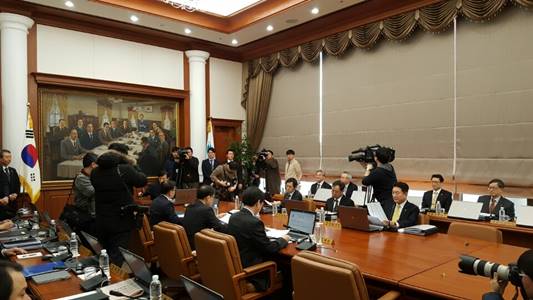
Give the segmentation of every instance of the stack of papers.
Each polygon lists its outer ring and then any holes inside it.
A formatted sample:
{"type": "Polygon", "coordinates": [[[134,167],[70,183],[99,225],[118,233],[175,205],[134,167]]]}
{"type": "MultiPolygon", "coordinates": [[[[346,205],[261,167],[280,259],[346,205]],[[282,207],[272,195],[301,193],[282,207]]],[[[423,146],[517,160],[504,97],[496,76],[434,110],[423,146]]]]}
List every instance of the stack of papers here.
{"type": "Polygon", "coordinates": [[[274,239],[275,239],[279,238],[288,234],[289,230],[282,230],[270,228],[267,227],[265,228],[267,237],[274,239]]]}
{"type": "Polygon", "coordinates": [[[229,218],[230,220],[231,215],[230,213],[226,213],[223,217],[219,218],[220,221],[226,224],[230,223],[229,222],[229,218]]]}
{"type": "Polygon", "coordinates": [[[432,225],[423,224],[421,225],[417,225],[404,228],[398,229],[398,232],[403,233],[418,235],[427,235],[432,234],[438,232],[438,228],[436,226],[432,225]]]}

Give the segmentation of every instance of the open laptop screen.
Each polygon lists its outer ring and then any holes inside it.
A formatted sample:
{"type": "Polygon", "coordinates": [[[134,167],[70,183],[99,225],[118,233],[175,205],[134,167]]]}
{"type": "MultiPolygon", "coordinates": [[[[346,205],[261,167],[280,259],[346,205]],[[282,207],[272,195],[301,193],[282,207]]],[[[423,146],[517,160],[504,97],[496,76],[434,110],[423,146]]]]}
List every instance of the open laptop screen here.
{"type": "Polygon", "coordinates": [[[144,259],[129,251],[123,248],[119,248],[126,262],[134,274],[136,278],[142,282],[148,288],[152,279],[152,275],[150,271],[146,265],[144,259]]]}
{"type": "Polygon", "coordinates": [[[96,255],[100,255],[101,251],[103,248],[97,239],[93,236],[83,231],[81,231],[81,234],[85,239],[88,243],[90,247],[92,252],[96,255]]]}
{"type": "Polygon", "coordinates": [[[290,213],[288,225],[289,229],[296,230],[308,234],[312,234],[314,229],[315,221],[315,213],[313,212],[304,211],[292,209],[290,213]]]}
{"type": "Polygon", "coordinates": [[[193,300],[224,300],[223,296],[216,292],[182,275],[180,275],[189,296],[193,300]]]}

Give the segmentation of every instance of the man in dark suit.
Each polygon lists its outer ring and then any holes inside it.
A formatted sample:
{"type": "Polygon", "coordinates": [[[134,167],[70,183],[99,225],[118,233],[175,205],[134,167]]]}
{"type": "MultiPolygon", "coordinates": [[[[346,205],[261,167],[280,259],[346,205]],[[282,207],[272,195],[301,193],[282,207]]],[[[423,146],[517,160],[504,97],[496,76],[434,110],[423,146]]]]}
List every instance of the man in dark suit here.
{"type": "Polygon", "coordinates": [[[343,191],[345,188],[344,184],[339,180],[333,182],[331,191],[332,195],[333,196],[326,201],[325,209],[326,211],[335,212],[337,211],[339,206],[354,206],[354,204],[352,200],[343,194],[343,191]]]}
{"type": "Polygon", "coordinates": [[[154,183],[149,184],[146,188],[144,192],[140,192],[139,194],[143,197],[150,196],[150,199],[153,200],[160,196],[162,193],[162,185],[165,183],[169,182],[169,179],[167,175],[167,172],[163,170],[159,172],[158,177],[158,181],[154,183]]]}
{"type": "MultiPolygon", "coordinates": [[[[264,195],[257,187],[253,186],[246,189],[242,195],[242,199],[244,207],[238,212],[231,216],[228,225],[228,233],[234,236],[237,242],[240,254],[241,261],[244,268],[258,264],[268,260],[270,256],[274,255],[280,250],[288,245],[289,236],[284,236],[272,241],[266,236],[265,227],[262,221],[257,216],[263,207],[264,195]]],[[[269,285],[268,273],[261,273],[249,278],[249,282],[253,284],[257,291],[263,291],[267,289],[269,285]]]]}
{"type": "Polygon", "coordinates": [[[392,229],[407,227],[416,225],[418,220],[419,208],[415,205],[407,201],[407,198],[409,187],[405,182],[398,182],[393,185],[392,195],[393,201],[385,201],[381,203],[388,220],[383,221],[384,225],[392,229]]]}
{"type": "Polygon", "coordinates": [[[349,172],[345,171],[343,171],[340,176],[340,180],[344,185],[343,193],[348,199],[352,199],[351,198],[353,191],[357,191],[358,189],[357,185],[351,182],[352,178],[352,176],[349,172]]]}
{"type": "Polygon", "coordinates": [[[285,183],[285,187],[286,191],[284,195],[284,200],[303,200],[303,196],[302,195],[297,189],[298,185],[298,181],[294,178],[288,178],[285,183]]]}
{"type": "Polygon", "coordinates": [[[74,128],[76,129],[78,133],[78,137],[82,138],[85,134],[85,130],[83,122],[83,119],[78,119],[77,122],[77,126],[74,128]]]}
{"type": "Polygon", "coordinates": [[[316,181],[311,187],[310,193],[311,195],[315,195],[317,191],[321,188],[327,189],[331,189],[331,185],[326,182],[325,181],[325,174],[323,170],[317,170],[315,173],[315,177],[316,181]]]}
{"type": "Polygon", "coordinates": [[[436,207],[436,203],[439,202],[441,207],[445,210],[446,214],[448,212],[452,202],[452,193],[446,190],[442,189],[442,184],[444,180],[443,176],[440,174],[433,174],[431,177],[432,186],[432,190],[425,192],[423,196],[422,203],[422,209],[428,209],[435,212],[436,207]]]}
{"type": "Polygon", "coordinates": [[[9,219],[15,217],[17,208],[15,201],[17,197],[20,192],[20,183],[19,176],[16,170],[8,165],[12,162],[12,155],[10,151],[3,148],[0,153],[0,163],[1,167],[0,176],[0,220],[9,219]]]}
{"type": "Polygon", "coordinates": [[[214,148],[209,148],[208,151],[208,158],[202,161],[203,185],[204,184],[211,185],[212,181],[210,177],[213,171],[219,164],[215,157],[216,153],[214,148]]]}
{"type": "Polygon", "coordinates": [[[100,144],[102,144],[106,145],[112,142],[113,138],[111,135],[110,130],[109,123],[105,122],[103,125],[103,128],[99,131],[98,136],[100,144]]]}
{"type": "Polygon", "coordinates": [[[94,127],[92,123],[89,123],[86,127],[86,129],[83,134],[80,138],[80,142],[82,147],[89,150],[93,149],[98,146],[100,145],[100,141],[97,135],[94,131],[94,127]]]}
{"type": "Polygon", "coordinates": [[[69,137],[61,141],[60,148],[60,153],[62,160],[81,160],[87,151],[82,147],[78,138],[78,134],[76,129],[72,129],[69,137]]]}
{"type": "Polygon", "coordinates": [[[199,159],[193,156],[193,149],[190,147],[186,147],[187,153],[183,164],[182,173],[182,188],[198,188],[199,184],[199,171],[198,169],[199,165],[199,159]]]}
{"type": "Polygon", "coordinates": [[[503,207],[507,216],[512,220],[515,218],[515,211],[513,202],[503,197],[502,193],[505,186],[503,181],[500,179],[492,179],[489,183],[488,187],[489,195],[483,195],[478,198],[478,202],[484,203],[483,204],[481,212],[486,213],[494,214],[494,218],[498,218],[499,212],[501,207],[503,207]]]}
{"type": "Polygon", "coordinates": [[[153,226],[159,223],[164,221],[176,224],[182,224],[176,214],[174,206],[175,190],[175,182],[163,182],[161,185],[161,194],[154,199],[150,207],[150,225],[153,226]]]}
{"type": "Polygon", "coordinates": [[[215,190],[214,188],[208,185],[202,185],[197,191],[197,200],[193,203],[187,206],[183,220],[183,224],[187,233],[188,239],[193,250],[195,250],[194,235],[198,232],[206,228],[212,228],[217,231],[227,233],[227,225],[218,219],[215,215],[212,206],[214,202],[215,190]]]}

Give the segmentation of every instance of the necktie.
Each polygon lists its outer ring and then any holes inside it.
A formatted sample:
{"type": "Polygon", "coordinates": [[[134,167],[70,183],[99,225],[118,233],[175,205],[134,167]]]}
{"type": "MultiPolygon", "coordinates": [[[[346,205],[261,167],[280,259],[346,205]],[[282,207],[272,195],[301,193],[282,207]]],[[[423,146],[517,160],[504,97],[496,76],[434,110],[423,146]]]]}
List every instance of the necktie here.
{"type": "Polygon", "coordinates": [[[334,199],[333,206],[333,211],[337,211],[338,203],[338,199],[334,199]]]}
{"type": "Polygon", "coordinates": [[[213,171],[214,167],[214,161],[212,160],[210,160],[211,168],[213,171]]]}
{"type": "Polygon", "coordinates": [[[391,222],[395,223],[399,220],[401,212],[400,208],[401,208],[399,204],[396,204],[396,206],[392,217],[391,222]]]}
{"type": "Polygon", "coordinates": [[[6,173],[8,180],[9,182],[11,178],[10,179],[10,174],[9,169],[10,168],[6,167],[4,169],[5,174],[6,173]]]}
{"type": "Polygon", "coordinates": [[[438,196],[438,192],[434,191],[432,196],[432,200],[431,209],[434,210],[436,206],[436,201],[438,196]]]}
{"type": "Polygon", "coordinates": [[[496,206],[496,200],[495,198],[491,198],[491,201],[489,213],[493,214],[491,213],[493,213],[496,206]]]}

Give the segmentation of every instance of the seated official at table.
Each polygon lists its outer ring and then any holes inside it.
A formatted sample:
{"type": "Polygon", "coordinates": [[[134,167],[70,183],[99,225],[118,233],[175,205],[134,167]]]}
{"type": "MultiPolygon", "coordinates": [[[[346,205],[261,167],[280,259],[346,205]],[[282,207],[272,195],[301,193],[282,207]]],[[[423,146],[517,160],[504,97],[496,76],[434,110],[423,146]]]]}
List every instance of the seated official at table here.
{"type": "Polygon", "coordinates": [[[187,206],[184,217],[182,222],[185,229],[192,249],[195,250],[195,246],[194,235],[202,230],[206,228],[212,228],[217,231],[227,233],[227,225],[218,219],[212,208],[215,198],[215,190],[212,186],[206,185],[202,185],[197,191],[197,200],[193,203],[187,206]]]}
{"type": "MultiPolygon", "coordinates": [[[[242,200],[244,207],[238,212],[231,216],[228,225],[228,232],[235,237],[239,249],[241,261],[244,268],[255,265],[268,260],[270,256],[276,253],[287,246],[289,237],[285,236],[272,241],[266,236],[265,227],[263,223],[257,216],[263,207],[264,195],[258,187],[252,186],[246,189],[242,195],[242,200]]],[[[248,281],[253,284],[257,291],[263,291],[267,289],[269,285],[268,273],[261,273],[249,278],[248,281]]]]}
{"type": "Polygon", "coordinates": [[[435,211],[436,203],[439,202],[441,207],[445,210],[446,214],[448,212],[452,202],[452,193],[446,190],[442,189],[442,184],[445,180],[441,174],[433,174],[431,177],[432,186],[432,190],[425,192],[423,196],[422,203],[422,209],[426,208],[432,211],[435,211]]]}
{"type": "Polygon", "coordinates": [[[352,178],[352,176],[349,172],[345,171],[343,171],[340,177],[340,181],[344,184],[343,193],[348,199],[350,199],[354,191],[357,191],[358,189],[357,185],[351,182],[352,178]]]}
{"type": "Polygon", "coordinates": [[[398,182],[393,185],[392,194],[393,201],[386,201],[381,203],[381,204],[386,215],[389,220],[384,221],[385,225],[393,229],[413,226],[417,224],[419,212],[419,208],[415,205],[407,201],[407,198],[409,187],[405,182],[398,182]]]}
{"type": "Polygon", "coordinates": [[[62,140],[60,146],[60,153],[62,160],[81,160],[87,151],[82,147],[78,138],[78,133],[76,129],[72,129],[70,132],[70,136],[62,140]]]}
{"type": "Polygon", "coordinates": [[[512,220],[515,218],[515,214],[514,203],[507,199],[502,196],[503,190],[505,186],[503,181],[500,179],[492,179],[489,183],[488,187],[489,195],[483,195],[478,198],[478,202],[484,203],[483,204],[481,212],[486,213],[494,214],[497,219],[501,207],[503,207],[507,216],[512,220]]]}
{"type": "MultiPolygon", "coordinates": [[[[533,299],[533,250],[530,249],[525,251],[518,259],[517,264],[519,270],[520,278],[523,289],[521,292],[524,300],[533,299]]],[[[493,278],[490,282],[491,292],[484,294],[482,300],[504,300],[503,296],[505,289],[508,285],[508,281],[502,280],[498,280],[497,278],[493,278]]]]}
{"type": "Polygon", "coordinates": [[[285,183],[285,189],[286,191],[284,195],[284,200],[303,200],[303,196],[302,195],[297,189],[298,185],[298,181],[294,178],[288,178],[285,183]]]}
{"type": "Polygon", "coordinates": [[[177,216],[175,210],[174,206],[175,190],[175,183],[170,181],[168,182],[164,182],[161,186],[161,194],[153,200],[150,209],[150,225],[153,226],[163,221],[164,221],[176,224],[181,224],[181,222],[177,216]]]}
{"type": "Polygon", "coordinates": [[[161,192],[163,183],[165,183],[169,181],[166,171],[160,171],[158,175],[158,181],[154,183],[149,184],[144,192],[140,192],[139,194],[143,197],[150,196],[150,199],[153,200],[155,199],[162,194],[161,192]]]}
{"type": "Polygon", "coordinates": [[[318,189],[322,188],[327,189],[331,189],[331,185],[329,183],[325,182],[325,175],[324,171],[319,169],[315,173],[315,183],[311,185],[310,193],[311,195],[315,195],[318,190],[318,189]]]}
{"type": "Polygon", "coordinates": [[[100,145],[100,140],[96,133],[94,131],[94,127],[92,123],[88,123],[90,124],[87,124],[86,129],[83,133],[83,135],[79,136],[81,144],[83,148],[91,150],[100,145]]]}
{"type": "Polygon", "coordinates": [[[352,200],[343,194],[343,190],[345,190],[345,187],[343,183],[339,180],[333,182],[331,191],[332,195],[333,196],[326,201],[325,209],[326,211],[335,212],[337,211],[339,206],[354,206],[354,204],[352,200]]]}
{"type": "Polygon", "coordinates": [[[5,300],[32,300],[26,293],[27,283],[22,272],[22,266],[16,263],[8,261],[0,261],[0,299],[5,300]]]}

